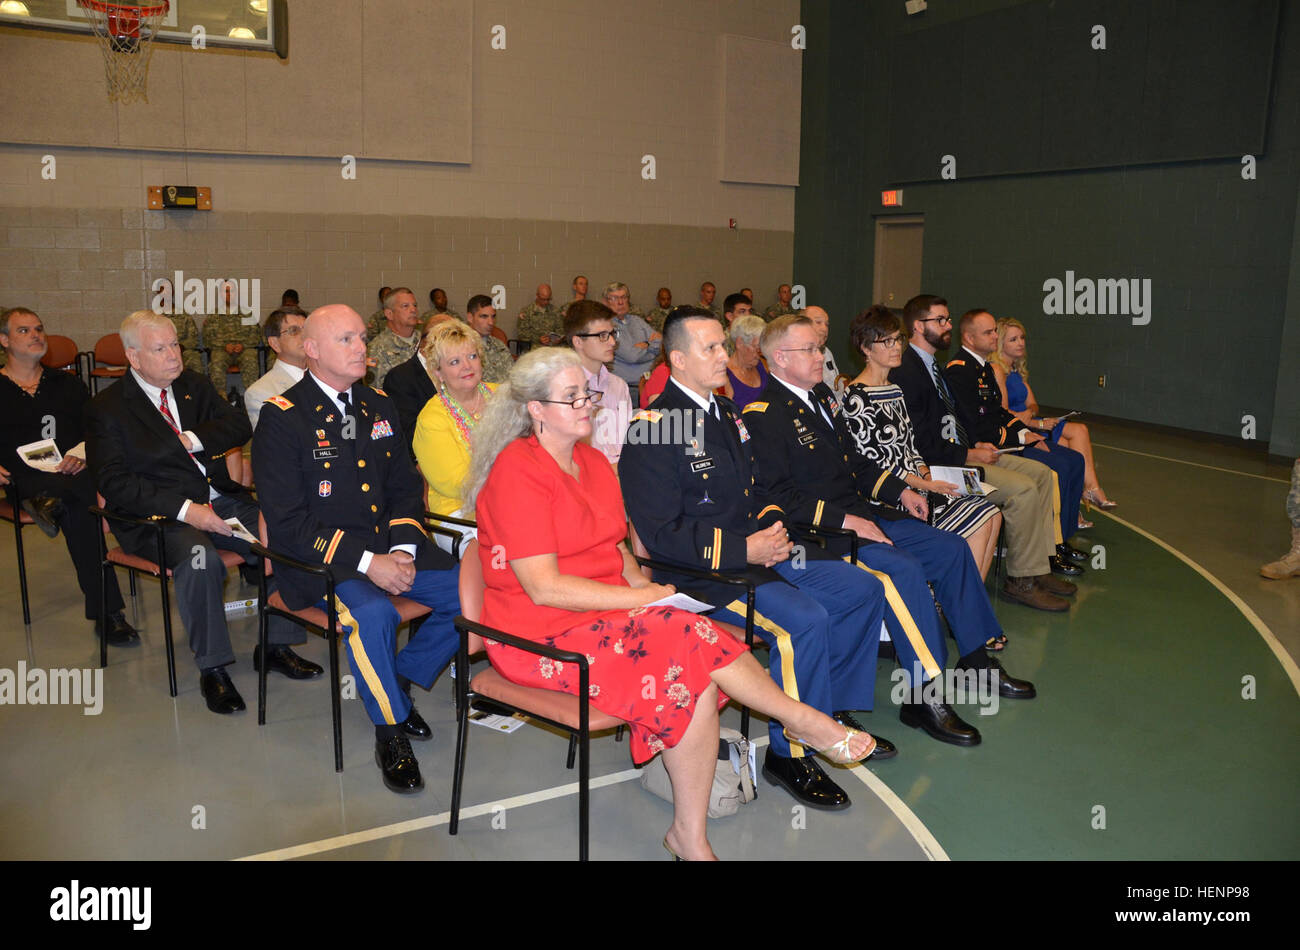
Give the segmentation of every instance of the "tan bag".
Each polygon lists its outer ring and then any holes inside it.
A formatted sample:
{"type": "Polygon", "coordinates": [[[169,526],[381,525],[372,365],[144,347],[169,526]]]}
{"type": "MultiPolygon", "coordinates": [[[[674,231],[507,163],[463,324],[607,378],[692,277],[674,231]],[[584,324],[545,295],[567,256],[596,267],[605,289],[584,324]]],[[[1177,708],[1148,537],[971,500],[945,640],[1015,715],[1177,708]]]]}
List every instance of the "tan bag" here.
{"type": "MultiPolygon", "coordinates": [[[[708,816],[712,818],[725,817],[736,813],[741,805],[755,799],[757,795],[754,784],[755,749],[737,730],[722,727],[720,731],[718,761],[709,800],[708,816]]],[[[641,769],[641,784],[647,791],[669,802],[673,801],[671,782],[661,755],[656,757],[641,769]]]]}

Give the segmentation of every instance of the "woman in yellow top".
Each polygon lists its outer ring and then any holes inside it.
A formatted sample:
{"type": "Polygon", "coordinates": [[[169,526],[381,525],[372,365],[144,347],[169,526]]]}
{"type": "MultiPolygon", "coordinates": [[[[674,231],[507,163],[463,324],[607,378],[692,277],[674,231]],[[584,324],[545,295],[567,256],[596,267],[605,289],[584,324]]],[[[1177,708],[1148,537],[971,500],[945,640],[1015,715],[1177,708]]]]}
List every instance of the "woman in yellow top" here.
{"type": "MultiPolygon", "coordinates": [[[[473,433],[496,386],[482,381],[483,348],[480,334],[460,320],[448,319],[429,332],[422,346],[422,353],[437,384],[438,393],[428,401],[417,419],[413,443],[418,466],[428,486],[427,506],[433,513],[473,519],[473,511],[464,509],[462,486],[469,469],[473,433]]],[[[449,546],[448,540],[435,538],[444,548],[449,546]]],[[[461,544],[475,535],[471,528],[461,544]]]]}

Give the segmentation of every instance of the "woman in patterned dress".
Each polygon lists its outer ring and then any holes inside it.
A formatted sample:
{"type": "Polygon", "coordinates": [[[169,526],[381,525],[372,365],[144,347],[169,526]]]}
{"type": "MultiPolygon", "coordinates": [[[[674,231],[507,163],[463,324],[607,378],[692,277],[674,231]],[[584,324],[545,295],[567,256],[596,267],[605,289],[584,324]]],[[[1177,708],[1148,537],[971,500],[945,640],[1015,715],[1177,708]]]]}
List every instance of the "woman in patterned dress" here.
{"type": "MultiPolygon", "coordinates": [[[[625,543],[627,524],[617,477],[602,454],[580,441],[592,432],[592,405],[578,355],[565,348],[538,348],[522,356],[492,400],[476,432],[471,466],[464,493],[466,504],[476,510],[485,583],[483,623],[588,656],[591,705],[630,723],[633,759],[640,764],[661,751],[674,789],[674,819],[664,839],[671,853],[689,859],[714,859],[706,834],[707,805],[717,758],[718,710],[730,697],[779,721],[842,764],[858,760],[874,747],[874,738],[838,725],[832,719],[783,693],[742,645],[707,619],[675,608],[651,605],[674,591],[645,579],[625,543]]],[[[513,682],[574,693],[578,670],[488,641],[488,655],[495,668],[513,682]]]]}
{"type": "Polygon", "coordinates": [[[932,492],[933,526],[966,537],[982,576],[987,576],[1001,524],[1001,514],[993,504],[976,496],[955,496],[956,484],[931,480],[929,467],[916,450],[913,430],[900,387],[887,381],[890,370],[901,364],[904,345],[899,319],[887,308],[877,305],[855,317],[849,329],[852,346],[864,355],[865,367],[844,392],[843,407],[846,423],[859,452],[906,482],[911,489],[932,492]]]}

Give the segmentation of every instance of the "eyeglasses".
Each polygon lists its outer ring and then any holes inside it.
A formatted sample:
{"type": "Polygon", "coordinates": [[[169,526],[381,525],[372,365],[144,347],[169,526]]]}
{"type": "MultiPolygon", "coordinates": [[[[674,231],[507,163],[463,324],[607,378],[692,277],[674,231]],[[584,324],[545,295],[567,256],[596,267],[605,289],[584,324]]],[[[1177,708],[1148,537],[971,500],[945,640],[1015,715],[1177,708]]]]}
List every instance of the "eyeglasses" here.
{"type": "Polygon", "coordinates": [[[567,405],[576,410],[586,407],[589,403],[594,405],[599,403],[604,393],[600,391],[589,391],[584,395],[571,400],[563,400],[541,399],[535,401],[546,403],[567,405]]]}
{"type": "Polygon", "coordinates": [[[824,351],[825,347],[821,345],[812,345],[807,347],[795,348],[787,348],[779,350],[778,352],[789,353],[799,353],[820,356],[824,351]]]}
{"type": "Polygon", "coordinates": [[[617,329],[611,329],[602,331],[574,334],[577,336],[586,339],[594,338],[602,342],[607,342],[611,339],[617,340],[619,333],[617,329]]]}
{"type": "Polygon", "coordinates": [[[919,318],[914,322],[919,322],[923,323],[930,322],[936,322],[942,325],[945,324],[950,325],[952,324],[952,320],[950,316],[945,315],[945,316],[930,318],[919,318]]]}
{"type": "Polygon", "coordinates": [[[896,335],[892,337],[879,339],[871,342],[869,345],[874,345],[879,344],[888,349],[893,349],[899,347],[902,341],[900,336],[896,335]]]}

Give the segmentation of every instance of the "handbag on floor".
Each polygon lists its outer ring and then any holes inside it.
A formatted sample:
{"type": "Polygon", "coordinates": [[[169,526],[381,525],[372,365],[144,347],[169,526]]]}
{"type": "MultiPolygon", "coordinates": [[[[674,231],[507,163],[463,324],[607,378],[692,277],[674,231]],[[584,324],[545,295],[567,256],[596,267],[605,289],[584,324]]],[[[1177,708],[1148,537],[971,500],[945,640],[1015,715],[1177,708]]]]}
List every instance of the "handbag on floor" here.
{"type": "MultiPolygon", "coordinates": [[[[757,798],[754,782],[756,749],[738,731],[724,727],[720,731],[718,759],[709,799],[708,817],[715,818],[728,816],[736,813],[741,805],[757,798]]],[[[673,800],[671,782],[662,756],[657,756],[641,769],[641,784],[647,791],[669,802],[673,800]]]]}

